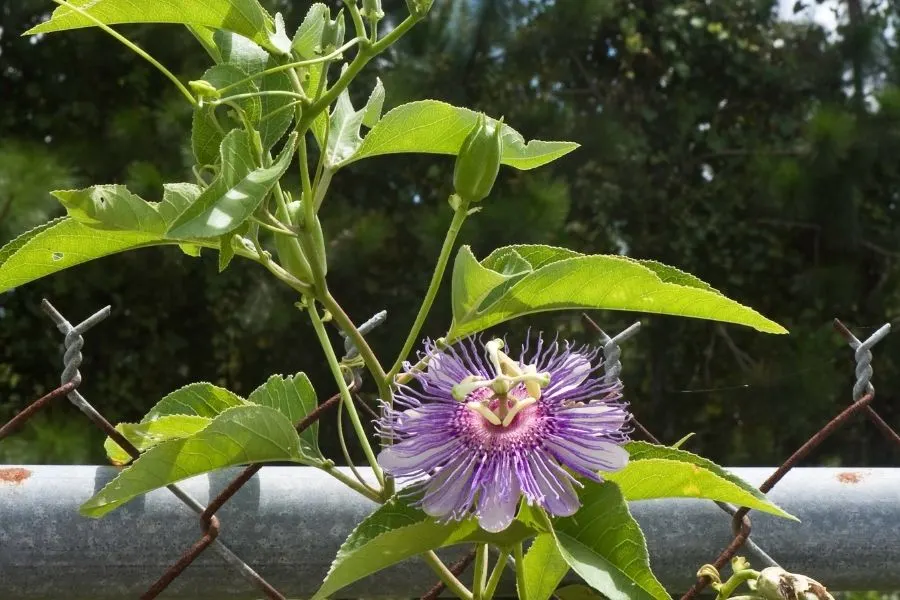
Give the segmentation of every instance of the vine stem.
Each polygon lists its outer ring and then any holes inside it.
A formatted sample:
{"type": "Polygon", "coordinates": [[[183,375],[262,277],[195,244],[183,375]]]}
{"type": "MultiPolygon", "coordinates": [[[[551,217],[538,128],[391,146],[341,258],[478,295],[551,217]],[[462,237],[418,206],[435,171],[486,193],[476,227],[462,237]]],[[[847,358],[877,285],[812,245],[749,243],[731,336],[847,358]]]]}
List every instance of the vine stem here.
{"type": "Polygon", "coordinates": [[[146,60],[176,85],[179,90],[191,104],[193,106],[197,107],[197,101],[192,94],[176,76],[163,65],[144,50],[92,15],[80,7],[71,4],[65,0],[52,0],[55,4],[67,8],[89,20],[137,54],[146,60]]]}
{"type": "Polygon", "coordinates": [[[483,600],[492,600],[495,592],[498,586],[507,563],[510,552],[506,550],[502,550],[500,553],[496,563],[486,585],[483,596],[483,600]]]}
{"type": "Polygon", "coordinates": [[[346,383],[341,372],[339,364],[321,318],[318,313],[312,298],[307,297],[306,301],[308,313],[326,357],[328,363],[339,389],[343,403],[346,408],[366,458],[374,472],[380,486],[384,488],[384,475],[378,463],[363,426],[346,383]]]}
{"type": "Polygon", "coordinates": [[[438,291],[458,234],[468,213],[468,203],[459,198],[451,223],[446,234],[441,251],[430,282],[421,306],[400,353],[391,369],[387,375],[388,384],[392,383],[394,379],[402,368],[403,362],[409,354],[416,343],[419,335],[438,291]]]}
{"type": "Polygon", "coordinates": [[[474,600],[483,600],[486,590],[486,582],[488,562],[488,545],[484,543],[476,544],[476,552],[474,570],[473,583],[472,588],[474,600]]]}
{"type": "Polygon", "coordinates": [[[522,542],[516,544],[513,552],[515,561],[517,590],[519,600],[528,600],[526,590],[525,573],[524,556],[522,542]]]}
{"type": "Polygon", "coordinates": [[[473,600],[473,594],[465,586],[449,569],[441,560],[434,551],[427,551],[421,555],[426,562],[438,576],[448,589],[460,598],[464,600],[473,600]]]}

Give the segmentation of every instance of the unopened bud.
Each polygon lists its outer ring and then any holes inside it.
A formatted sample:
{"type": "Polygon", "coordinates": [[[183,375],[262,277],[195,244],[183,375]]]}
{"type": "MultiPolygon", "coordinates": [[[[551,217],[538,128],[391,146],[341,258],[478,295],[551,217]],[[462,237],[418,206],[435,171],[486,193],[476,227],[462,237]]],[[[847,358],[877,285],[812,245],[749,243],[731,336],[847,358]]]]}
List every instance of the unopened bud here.
{"type": "Polygon", "coordinates": [[[196,93],[198,98],[203,99],[207,99],[209,98],[214,99],[220,97],[220,93],[216,87],[206,80],[196,80],[192,81],[188,81],[188,85],[192,91],[196,93]]]}
{"type": "Polygon", "coordinates": [[[381,0],[363,0],[363,7],[361,13],[364,17],[370,21],[380,21],[384,16],[381,0]]]}
{"type": "Polygon", "coordinates": [[[424,17],[429,11],[433,3],[433,0],[406,0],[407,7],[410,14],[411,15],[418,18],[424,17]]]}
{"type": "Polygon", "coordinates": [[[499,170],[502,153],[502,122],[489,121],[480,113],[475,125],[464,141],[459,151],[455,165],[453,180],[455,192],[467,202],[473,203],[481,201],[489,195],[496,179],[499,170]]]}
{"type": "Polygon", "coordinates": [[[778,567],[770,567],[761,571],[756,583],[756,593],[767,600],[834,600],[823,585],[803,575],[792,574],[778,567]]]}
{"type": "Polygon", "coordinates": [[[345,32],[345,24],[343,10],[339,11],[335,20],[326,19],[322,32],[321,42],[321,46],[323,53],[327,53],[332,50],[344,44],[345,32]]]}

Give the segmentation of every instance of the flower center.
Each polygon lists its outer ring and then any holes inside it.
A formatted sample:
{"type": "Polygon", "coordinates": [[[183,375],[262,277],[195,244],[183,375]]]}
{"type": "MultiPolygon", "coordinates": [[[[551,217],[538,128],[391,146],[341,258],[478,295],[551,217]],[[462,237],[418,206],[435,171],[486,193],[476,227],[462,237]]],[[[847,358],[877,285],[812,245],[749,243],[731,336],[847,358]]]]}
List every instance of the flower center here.
{"type": "Polygon", "coordinates": [[[542,389],[550,384],[550,373],[538,373],[535,364],[522,366],[501,351],[503,341],[495,338],[484,345],[493,368],[495,376],[489,379],[479,375],[469,375],[452,388],[452,395],[457,401],[465,402],[468,409],[477,414],[493,425],[507,427],[512,423],[518,413],[525,408],[536,403],[540,399],[542,389]]]}

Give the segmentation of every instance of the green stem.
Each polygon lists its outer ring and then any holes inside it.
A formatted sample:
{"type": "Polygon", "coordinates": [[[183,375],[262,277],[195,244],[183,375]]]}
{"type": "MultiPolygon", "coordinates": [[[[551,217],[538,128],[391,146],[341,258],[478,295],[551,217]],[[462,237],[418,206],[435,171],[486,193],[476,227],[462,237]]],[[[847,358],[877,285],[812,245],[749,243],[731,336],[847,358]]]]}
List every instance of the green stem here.
{"type": "Polygon", "coordinates": [[[384,487],[384,475],[378,463],[367,436],[342,373],[337,359],[321,318],[318,313],[312,298],[308,297],[306,301],[308,312],[321,346],[326,356],[326,360],[338,386],[342,401],[346,407],[355,431],[367,460],[374,472],[380,486],[384,487]]]}
{"type": "Polygon", "coordinates": [[[752,569],[745,569],[734,573],[718,590],[718,594],[717,598],[726,599],[730,597],[737,589],[742,584],[747,581],[758,579],[760,572],[752,569]]]}
{"type": "Polygon", "coordinates": [[[357,36],[368,40],[368,37],[356,0],[344,0],[344,3],[347,7],[352,19],[357,36]]]}
{"type": "Polygon", "coordinates": [[[134,52],[146,60],[160,71],[164,75],[174,83],[179,90],[191,104],[193,106],[197,107],[197,101],[189,90],[182,84],[178,78],[165,67],[145,51],[135,44],[95,17],[86,11],[79,7],[71,4],[65,0],[53,0],[54,3],[67,8],[77,13],[91,21],[96,25],[122,43],[134,52]]]}
{"type": "Polygon", "coordinates": [[[500,553],[496,563],[486,585],[482,600],[492,600],[494,594],[498,586],[508,560],[509,555],[509,551],[503,549],[500,553]]]}
{"type": "Polygon", "coordinates": [[[526,590],[524,556],[522,544],[521,542],[514,546],[513,554],[514,554],[516,574],[516,580],[518,596],[519,600],[528,600],[526,590]]]}
{"type": "Polygon", "coordinates": [[[486,580],[488,564],[488,546],[484,543],[480,543],[476,545],[476,553],[472,588],[474,600],[483,600],[486,589],[486,580]]]}
{"type": "Polygon", "coordinates": [[[379,494],[338,470],[334,465],[326,465],[319,468],[347,486],[377,503],[381,504],[383,501],[379,494]]]}
{"type": "MultiPolygon", "coordinates": [[[[354,464],[347,445],[346,442],[343,431],[343,401],[338,405],[337,424],[339,443],[347,465],[358,482],[363,486],[368,487],[361,475],[354,464]]],[[[372,490],[374,493],[379,494],[378,490],[372,490]]]]}
{"type": "Polygon", "coordinates": [[[297,61],[275,66],[253,74],[243,79],[228,85],[218,90],[220,93],[224,93],[231,89],[235,88],[259,78],[269,75],[298,68],[306,67],[336,59],[344,52],[356,44],[362,42],[365,38],[356,37],[349,41],[333,51],[326,55],[312,59],[297,61]]]}
{"type": "Polygon", "coordinates": [[[468,203],[460,200],[454,213],[453,218],[444,240],[443,245],[428,288],[413,325],[407,337],[402,349],[387,377],[390,384],[402,368],[403,362],[409,354],[418,340],[419,335],[438,291],[457,236],[468,213],[468,203]]]}
{"type": "Polygon", "coordinates": [[[473,600],[473,593],[466,588],[433,551],[428,551],[421,555],[427,564],[428,564],[450,591],[463,600],[473,600]]]}
{"type": "Polygon", "coordinates": [[[299,101],[305,99],[304,97],[296,93],[285,90],[265,90],[263,91],[243,93],[225,97],[212,99],[208,101],[209,104],[216,105],[225,103],[236,100],[262,96],[287,96],[299,101]]]}

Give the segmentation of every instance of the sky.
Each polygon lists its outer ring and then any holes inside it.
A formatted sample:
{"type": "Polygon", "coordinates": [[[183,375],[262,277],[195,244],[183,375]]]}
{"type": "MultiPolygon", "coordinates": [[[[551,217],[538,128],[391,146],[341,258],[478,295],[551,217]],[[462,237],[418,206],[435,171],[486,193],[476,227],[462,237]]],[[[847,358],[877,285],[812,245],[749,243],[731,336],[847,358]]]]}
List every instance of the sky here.
{"type": "Polygon", "coordinates": [[[833,9],[839,0],[826,0],[821,5],[816,3],[815,0],[805,0],[809,6],[803,11],[794,16],[793,9],[796,0],[780,0],[780,7],[779,11],[781,19],[790,20],[807,20],[811,19],[820,24],[827,29],[834,30],[837,24],[833,9]]]}

